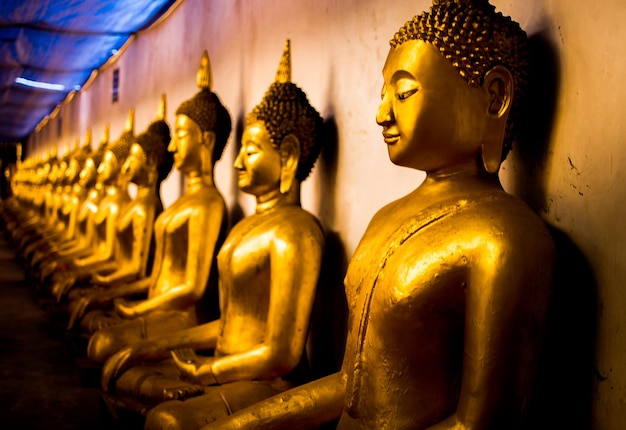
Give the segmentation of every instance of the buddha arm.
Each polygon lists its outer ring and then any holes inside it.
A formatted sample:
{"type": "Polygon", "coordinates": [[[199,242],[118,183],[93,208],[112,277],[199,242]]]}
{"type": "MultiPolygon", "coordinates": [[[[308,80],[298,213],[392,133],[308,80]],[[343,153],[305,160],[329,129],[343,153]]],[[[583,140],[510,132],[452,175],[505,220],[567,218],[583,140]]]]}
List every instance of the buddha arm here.
{"type": "Polygon", "coordinates": [[[151,283],[151,278],[145,278],[123,285],[117,285],[112,288],[107,289],[94,294],[90,299],[91,302],[96,303],[106,303],[120,297],[131,296],[129,295],[144,293],[148,291],[151,283]]]}
{"type": "MultiPolygon", "coordinates": [[[[216,358],[210,361],[209,366],[200,366],[196,372],[200,380],[205,379],[203,373],[210,373],[219,384],[244,379],[264,379],[280,377],[292,370],[301,359],[307,335],[310,314],[313,305],[322,256],[323,242],[322,234],[317,228],[309,232],[283,226],[272,241],[270,248],[270,296],[265,339],[263,343],[246,351],[216,358]]],[[[229,306],[237,306],[233,302],[229,306]]]]}
{"type": "Polygon", "coordinates": [[[66,232],[64,236],[64,242],[67,242],[75,238],[76,234],[76,221],[78,213],[79,208],[79,204],[77,196],[73,196],[70,200],[70,208],[68,216],[68,220],[66,232]]]}
{"type": "Polygon", "coordinates": [[[220,321],[216,320],[211,322],[162,336],[147,339],[136,342],[121,350],[109,358],[102,369],[102,385],[106,389],[110,386],[111,382],[125,370],[134,365],[142,363],[149,360],[156,361],[164,359],[170,356],[170,350],[177,348],[189,348],[206,350],[215,349],[220,328],[220,321]]]}
{"type": "Polygon", "coordinates": [[[339,372],[307,384],[297,387],[248,407],[220,420],[201,428],[201,430],[251,430],[265,428],[274,430],[309,429],[314,429],[339,417],[342,411],[345,392],[345,382],[340,372],[339,372]]]}
{"type": "Polygon", "coordinates": [[[469,279],[466,291],[466,305],[464,347],[461,390],[455,414],[443,421],[429,428],[429,430],[474,430],[492,428],[507,428],[520,420],[522,396],[528,396],[528,392],[520,392],[519,381],[531,382],[532,375],[533,348],[541,342],[537,331],[543,317],[553,258],[550,245],[542,249],[536,242],[527,247],[522,235],[514,241],[498,240],[487,240],[482,244],[480,254],[472,256],[469,265],[469,279]]]}
{"type": "Polygon", "coordinates": [[[76,245],[68,249],[60,251],[59,254],[64,257],[69,257],[76,258],[85,255],[89,255],[92,253],[91,246],[92,245],[95,232],[94,221],[96,206],[91,201],[87,201],[82,205],[77,218],[77,222],[82,228],[76,227],[76,245]]]}
{"type": "Polygon", "coordinates": [[[185,271],[185,283],[172,287],[167,291],[149,298],[134,305],[130,311],[136,315],[144,315],[156,309],[168,309],[181,310],[187,308],[201,298],[208,280],[219,235],[225,210],[223,204],[211,204],[207,208],[191,210],[187,223],[188,233],[187,256],[185,271]],[[197,240],[201,237],[205,240],[197,240]]]}
{"type": "Polygon", "coordinates": [[[174,332],[170,334],[143,341],[135,346],[133,346],[136,356],[142,358],[151,357],[156,353],[163,353],[163,358],[170,357],[169,351],[173,349],[182,348],[192,348],[198,350],[211,350],[215,349],[220,329],[220,320],[215,320],[210,322],[186,329],[174,332]]]}
{"type": "Polygon", "coordinates": [[[114,257],[114,251],[116,244],[116,222],[119,208],[115,208],[106,215],[105,238],[104,248],[101,252],[96,252],[85,258],[79,258],[75,260],[75,266],[79,268],[84,268],[91,267],[94,265],[109,261],[114,257]]]}
{"type": "Polygon", "coordinates": [[[145,275],[145,264],[147,258],[152,230],[152,224],[149,220],[153,219],[154,209],[149,207],[144,210],[137,208],[121,218],[118,223],[118,230],[122,230],[126,228],[129,223],[132,224],[134,240],[132,246],[132,255],[129,261],[124,261],[117,265],[117,270],[107,275],[103,276],[98,275],[94,278],[96,282],[100,283],[107,284],[145,275]]]}

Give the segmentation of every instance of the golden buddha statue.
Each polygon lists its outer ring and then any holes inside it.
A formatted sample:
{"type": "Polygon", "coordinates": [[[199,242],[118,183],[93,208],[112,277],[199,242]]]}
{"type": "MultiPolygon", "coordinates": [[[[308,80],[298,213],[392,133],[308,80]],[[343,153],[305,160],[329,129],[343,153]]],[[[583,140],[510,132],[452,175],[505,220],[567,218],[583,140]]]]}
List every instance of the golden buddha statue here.
{"type": "MultiPolygon", "coordinates": [[[[78,318],[79,320],[92,302],[103,304],[101,298],[115,296],[114,287],[136,281],[146,277],[149,261],[153,254],[153,228],[156,218],[164,211],[160,193],[161,183],[169,174],[173,164],[173,155],[167,150],[171,140],[170,129],[165,121],[166,109],[165,94],[161,100],[157,120],[150,124],[147,130],[136,138],[122,167],[122,175],[129,181],[137,185],[136,196],[121,213],[116,225],[117,234],[115,258],[111,265],[112,271],[105,274],[96,274],[91,278],[96,287],[84,293],[78,298],[70,303],[71,316],[68,328],[72,327],[78,318]]],[[[92,328],[87,332],[92,333],[92,328]]]]}
{"type": "Polygon", "coordinates": [[[21,185],[16,191],[15,200],[12,199],[13,219],[7,222],[7,232],[12,243],[16,245],[21,241],[22,237],[36,227],[44,215],[47,178],[51,168],[51,161],[56,155],[51,152],[41,157],[36,160],[31,168],[24,172],[26,176],[23,188],[21,185]]]}
{"type": "Polygon", "coordinates": [[[65,159],[58,159],[55,147],[48,160],[40,174],[44,177],[44,193],[40,211],[31,223],[21,226],[17,253],[22,261],[27,260],[27,254],[41,242],[48,235],[57,234],[62,228],[57,226],[57,208],[59,207],[60,195],[60,188],[62,188],[62,178],[66,164],[65,159]]]}
{"type": "Polygon", "coordinates": [[[341,371],[274,397],[232,415],[206,429],[308,429],[338,419],[338,429],[521,429],[537,364],[555,256],[554,244],[544,224],[523,202],[503,191],[496,173],[516,133],[515,114],[525,81],[526,36],[516,23],[496,11],[486,0],[437,0],[429,11],[415,17],[395,34],[383,71],[382,100],[376,116],[393,164],[426,171],[426,180],[409,194],[385,206],[373,217],[348,266],[345,284],[349,310],[349,332],[341,371]]]}
{"type": "Polygon", "coordinates": [[[66,198],[63,204],[62,213],[66,218],[66,226],[64,234],[57,246],[63,246],[74,239],[76,231],[76,221],[80,204],[88,191],[80,184],[80,174],[91,153],[91,148],[92,134],[91,129],[87,129],[85,136],[85,141],[81,147],[77,140],[77,147],[71,155],[69,161],[65,174],[66,178],[66,187],[65,194],[66,198]]]}
{"type": "Polygon", "coordinates": [[[79,174],[79,178],[75,195],[78,205],[73,236],[72,240],[60,246],[50,254],[40,261],[35,271],[40,279],[40,285],[48,285],[48,278],[60,267],[71,267],[71,261],[75,258],[91,254],[93,239],[95,234],[94,219],[98,210],[98,206],[104,195],[104,187],[98,180],[97,170],[109,142],[109,127],[107,123],[104,130],[103,135],[97,148],[87,158],[79,174]]]}
{"type": "Polygon", "coordinates": [[[225,203],[214,182],[214,163],[221,157],[231,131],[231,117],[212,89],[209,57],[205,51],[197,76],[199,91],[195,96],[181,104],[176,112],[175,127],[169,150],[174,153],[174,165],[184,175],[187,187],[183,195],[162,213],[156,221],[154,229],[156,249],[152,272],[148,278],[117,287],[92,299],[99,302],[114,301],[113,313],[87,315],[83,321],[83,328],[96,331],[89,341],[88,354],[93,361],[102,363],[122,348],[146,338],[158,336],[195,325],[202,320],[201,308],[207,300],[210,306],[217,308],[217,288],[213,275],[215,257],[226,233],[227,223],[225,203]],[[125,301],[122,297],[147,292],[147,299],[131,302],[125,301]]]}
{"type": "Polygon", "coordinates": [[[79,146],[70,154],[68,166],[65,172],[65,182],[66,186],[64,192],[63,200],[60,210],[60,214],[63,218],[63,223],[64,227],[63,232],[58,238],[47,241],[46,246],[37,250],[30,261],[30,265],[34,272],[38,273],[39,266],[41,261],[56,253],[62,248],[69,247],[75,239],[77,222],[76,221],[80,204],[87,192],[87,190],[80,184],[79,176],[90,154],[91,149],[91,130],[88,128],[83,146],[79,146]]]}
{"type": "Polygon", "coordinates": [[[168,399],[183,399],[191,395],[201,395],[182,401],[177,400],[160,404],[147,416],[146,429],[159,428],[167,422],[170,428],[191,428],[205,423],[285,390],[299,382],[305,361],[303,354],[319,275],[324,245],[324,235],[318,220],[302,208],[300,202],[300,184],[308,175],[321,149],[320,130],[322,120],[317,111],[310,105],[304,92],[290,81],[289,50],[287,46],[275,81],[269,88],[261,102],[247,117],[240,150],[234,163],[240,189],[256,197],[256,211],[233,227],[218,255],[221,315],[219,319],[190,329],[130,345],[110,358],[103,369],[103,385],[106,390],[120,373],[115,386],[117,396],[149,405],[168,399]],[[147,363],[168,357],[173,349],[174,365],[166,361],[151,366],[147,363]],[[195,351],[214,351],[212,356],[198,355],[195,351]]]}
{"type": "Polygon", "coordinates": [[[98,169],[98,179],[104,187],[104,194],[93,219],[94,225],[94,241],[92,245],[92,252],[87,256],[75,258],[71,261],[70,267],[65,267],[61,270],[57,269],[52,279],[50,292],[59,302],[71,288],[78,284],[87,283],[96,272],[102,271],[106,272],[111,270],[115,261],[116,233],[116,223],[120,214],[130,201],[127,191],[127,183],[121,173],[121,168],[127,157],[134,139],[134,110],[130,111],[125,129],[118,139],[107,146],[98,169]]]}

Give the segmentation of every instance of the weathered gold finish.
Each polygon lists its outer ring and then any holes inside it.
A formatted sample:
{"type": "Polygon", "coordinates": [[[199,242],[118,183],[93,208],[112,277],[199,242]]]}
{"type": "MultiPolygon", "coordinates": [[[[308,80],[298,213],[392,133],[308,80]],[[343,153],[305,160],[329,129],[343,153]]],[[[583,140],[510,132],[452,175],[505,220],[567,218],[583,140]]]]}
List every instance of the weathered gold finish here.
{"type": "MultiPolygon", "coordinates": [[[[108,288],[97,288],[70,303],[71,316],[68,328],[72,327],[93,302],[103,305],[116,297],[117,286],[123,283],[129,283],[145,278],[151,250],[153,226],[156,218],[163,210],[160,194],[160,185],[170,172],[174,159],[167,149],[170,142],[170,129],[164,119],[166,102],[164,94],[161,99],[157,118],[144,133],[137,136],[122,167],[122,182],[134,182],[137,186],[136,196],[121,213],[116,225],[117,235],[114,265],[109,273],[103,274],[96,273],[92,280],[98,286],[108,288]]],[[[90,333],[103,324],[110,325],[112,317],[97,311],[83,328],[90,333]]]]}
{"type": "Polygon", "coordinates": [[[497,14],[487,1],[438,0],[429,11],[410,22],[397,33],[383,69],[382,101],[376,114],[392,163],[426,171],[426,180],[410,194],[382,208],[371,221],[349,265],[345,285],[349,308],[349,329],[342,371],[267,400],[205,428],[226,429],[307,429],[340,417],[338,429],[518,429],[529,398],[539,351],[555,254],[553,243],[542,221],[519,200],[503,191],[496,174],[503,146],[514,136],[514,96],[522,94],[524,33],[509,19],[497,14]]]}
{"type": "Polygon", "coordinates": [[[231,130],[230,116],[215,94],[210,89],[211,77],[209,58],[205,51],[197,76],[197,81],[200,91],[191,99],[183,103],[176,112],[175,129],[168,151],[173,152],[174,166],[185,175],[187,187],[183,195],[157,218],[155,225],[155,260],[150,277],[130,284],[120,286],[94,298],[99,302],[115,300],[115,314],[105,319],[94,313],[83,321],[83,326],[92,329],[103,327],[92,336],[88,348],[89,358],[102,363],[118,350],[145,338],[158,336],[198,324],[198,308],[203,306],[201,299],[206,295],[212,306],[217,307],[216,286],[209,279],[214,267],[214,259],[226,233],[226,214],[225,203],[214,183],[213,170],[215,162],[220,158],[231,130]],[[147,299],[128,303],[122,298],[139,292],[147,292],[147,299]]]}
{"type": "MultiPolygon", "coordinates": [[[[132,364],[165,358],[172,349],[175,368],[162,364],[158,367],[136,366],[121,375],[116,385],[117,393],[145,403],[204,394],[184,402],[168,402],[156,407],[147,418],[146,429],[158,428],[166,422],[173,428],[192,428],[226,414],[227,409],[236,410],[282,391],[290,387],[302,362],[305,342],[321,264],[324,238],[319,221],[300,206],[300,184],[308,175],[319,153],[321,117],[310,105],[304,93],[295,84],[278,79],[269,89],[262,101],[246,119],[240,150],[234,164],[240,189],[256,197],[256,212],[238,223],[230,233],[218,255],[221,319],[184,331],[131,345],[113,356],[103,368],[103,385],[107,389],[115,377],[132,364]],[[214,350],[214,356],[197,355],[198,350],[214,350]],[[176,380],[179,372],[184,381],[176,380]]],[[[288,49],[281,63],[285,77],[291,74],[284,69],[289,53],[288,49]]]]}

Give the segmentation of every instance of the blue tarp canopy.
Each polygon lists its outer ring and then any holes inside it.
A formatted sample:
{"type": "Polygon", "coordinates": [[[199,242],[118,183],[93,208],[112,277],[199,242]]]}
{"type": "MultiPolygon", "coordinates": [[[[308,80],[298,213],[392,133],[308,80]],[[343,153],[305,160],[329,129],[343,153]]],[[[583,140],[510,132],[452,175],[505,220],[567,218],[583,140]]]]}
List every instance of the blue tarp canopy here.
{"type": "Polygon", "coordinates": [[[1,0],[0,5],[0,141],[9,142],[22,140],[30,134],[41,120],[66,98],[69,92],[80,89],[95,69],[101,66],[124,45],[133,34],[150,26],[174,4],[177,0],[1,0]]]}

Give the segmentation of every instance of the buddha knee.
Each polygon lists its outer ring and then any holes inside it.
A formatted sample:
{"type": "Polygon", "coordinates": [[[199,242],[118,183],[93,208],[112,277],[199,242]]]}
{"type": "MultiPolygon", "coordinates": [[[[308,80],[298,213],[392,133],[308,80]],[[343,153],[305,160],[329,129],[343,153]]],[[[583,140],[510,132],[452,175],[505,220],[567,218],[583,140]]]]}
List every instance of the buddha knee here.
{"type": "Polygon", "coordinates": [[[151,410],[148,414],[146,419],[145,430],[156,430],[160,429],[173,430],[183,430],[200,428],[213,422],[217,419],[225,417],[230,414],[229,409],[220,393],[220,387],[210,387],[208,393],[197,397],[193,397],[184,401],[175,400],[162,403],[151,410]]]}
{"type": "Polygon", "coordinates": [[[185,409],[183,402],[175,400],[163,403],[150,410],[147,415],[144,430],[185,430],[184,423],[182,419],[185,415],[185,409]]]}
{"type": "Polygon", "coordinates": [[[92,335],[89,341],[87,351],[89,358],[98,363],[103,363],[119,349],[111,335],[105,330],[99,330],[92,335]]]}

